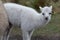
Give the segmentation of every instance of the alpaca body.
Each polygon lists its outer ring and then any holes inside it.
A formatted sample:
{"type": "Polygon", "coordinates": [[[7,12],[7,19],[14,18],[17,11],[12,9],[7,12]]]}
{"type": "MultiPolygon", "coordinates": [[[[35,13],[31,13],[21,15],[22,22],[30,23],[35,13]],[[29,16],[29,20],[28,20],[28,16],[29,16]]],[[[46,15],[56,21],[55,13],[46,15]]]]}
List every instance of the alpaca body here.
{"type": "Polygon", "coordinates": [[[34,10],[34,9],[20,5],[11,3],[6,4],[4,5],[7,11],[9,21],[14,25],[21,26],[19,25],[23,25],[22,28],[24,30],[29,31],[34,28],[36,28],[43,25],[47,23],[49,21],[45,21],[43,16],[34,10]]]}
{"type": "MultiPolygon", "coordinates": [[[[7,14],[9,21],[12,25],[15,25],[19,27],[21,26],[21,28],[23,35],[23,40],[30,40],[33,33],[34,28],[35,29],[43,26],[49,22],[51,18],[51,15],[49,14],[52,10],[51,11],[52,7],[45,7],[43,8],[45,9],[41,8],[41,11],[43,12],[39,13],[35,10],[32,8],[20,5],[12,3],[5,3],[4,6],[7,12],[7,14]],[[44,12],[45,15],[41,14],[44,12]],[[30,33],[28,32],[31,31],[30,33]],[[44,10],[42,10],[42,9],[43,9],[44,10]],[[47,20],[46,21],[46,19],[47,19],[47,20]]],[[[10,26],[10,28],[11,28],[11,27],[10,26]]],[[[8,40],[8,39],[7,38],[7,40],[8,40]]]]}

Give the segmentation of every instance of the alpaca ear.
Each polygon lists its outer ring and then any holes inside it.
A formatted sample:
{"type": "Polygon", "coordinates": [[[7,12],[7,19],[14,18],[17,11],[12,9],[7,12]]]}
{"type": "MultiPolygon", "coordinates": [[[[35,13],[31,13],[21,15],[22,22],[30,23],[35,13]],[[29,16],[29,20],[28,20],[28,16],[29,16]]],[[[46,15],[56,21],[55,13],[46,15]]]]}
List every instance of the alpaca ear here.
{"type": "Polygon", "coordinates": [[[42,12],[42,10],[44,8],[41,7],[39,7],[42,12]]]}
{"type": "Polygon", "coordinates": [[[49,7],[52,9],[52,6],[49,7]]]}

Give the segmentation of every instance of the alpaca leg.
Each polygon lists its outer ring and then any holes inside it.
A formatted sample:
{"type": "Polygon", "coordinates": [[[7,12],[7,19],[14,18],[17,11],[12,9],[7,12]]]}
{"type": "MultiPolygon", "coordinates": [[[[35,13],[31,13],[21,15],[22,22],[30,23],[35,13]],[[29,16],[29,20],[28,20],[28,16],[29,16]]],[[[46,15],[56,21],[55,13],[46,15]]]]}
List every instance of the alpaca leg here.
{"type": "Polygon", "coordinates": [[[30,39],[34,31],[34,28],[30,33],[30,39]]]}
{"type": "Polygon", "coordinates": [[[9,34],[10,30],[12,27],[11,23],[9,23],[9,28],[8,26],[3,35],[3,39],[1,40],[8,40],[9,38],[9,34]]]}
{"type": "Polygon", "coordinates": [[[29,33],[25,31],[22,31],[23,35],[23,40],[30,40],[29,33]]]}

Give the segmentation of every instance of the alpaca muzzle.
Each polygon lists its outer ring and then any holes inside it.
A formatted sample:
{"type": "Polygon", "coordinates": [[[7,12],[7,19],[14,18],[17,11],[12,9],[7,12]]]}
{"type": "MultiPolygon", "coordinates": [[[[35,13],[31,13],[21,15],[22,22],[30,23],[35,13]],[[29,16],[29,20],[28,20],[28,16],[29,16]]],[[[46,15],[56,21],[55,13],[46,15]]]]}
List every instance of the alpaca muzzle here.
{"type": "Polygon", "coordinates": [[[48,20],[48,17],[46,17],[45,20],[48,20]]]}

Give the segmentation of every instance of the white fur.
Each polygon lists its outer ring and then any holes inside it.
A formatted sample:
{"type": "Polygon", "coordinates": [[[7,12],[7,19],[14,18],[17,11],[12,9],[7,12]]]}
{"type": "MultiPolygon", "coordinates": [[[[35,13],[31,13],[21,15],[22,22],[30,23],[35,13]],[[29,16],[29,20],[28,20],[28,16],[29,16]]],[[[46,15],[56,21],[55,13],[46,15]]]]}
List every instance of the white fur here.
{"type": "Polygon", "coordinates": [[[23,40],[30,40],[31,37],[33,33],[34,28],[35,29],[43,26],[49,22],[51,18],[51,16],[52,15],[48,14],[52,12],[52,6],[48,7],[47,6],[43,8],[41,7],[40,6],[41,12],[42,13],[39,13],[35,10],[32,8],[20,5],[12,3],[5,3],[4,6],[6,9],[8,16],[9,21],[14,25],[19,26],[21,25],[21,29],[23,34],[23,40]],[[45,20],[46,17],[48,17],[48,20],[45,20]],[[30,32],[30,36],[28,32],[31,31],[33,32],[30,32]],[[45,15],[42,15],[43,12],[45,15]]]}

